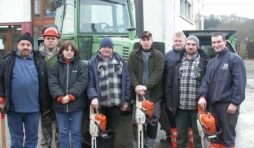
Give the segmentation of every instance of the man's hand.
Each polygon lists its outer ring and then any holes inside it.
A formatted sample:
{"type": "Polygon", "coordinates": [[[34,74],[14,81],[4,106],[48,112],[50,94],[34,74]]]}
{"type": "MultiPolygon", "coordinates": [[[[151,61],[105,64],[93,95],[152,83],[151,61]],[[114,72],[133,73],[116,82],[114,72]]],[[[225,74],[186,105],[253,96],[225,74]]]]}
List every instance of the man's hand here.
{"type": "Polygon", "coordinates": [[[128,107],[128,103],[126,102],[121,108],[122,111],[126,111],[126,110],[128,107]]]}
{"type": "Polygon", "coordinates": [[[91,101],[91,106],[95,109],[97,110],[98,108],[99,102],[98,104],[98,100],[99,99],[95,98],[91,101]]]}
{"type": "Polygon", "coordinates": [[[198,104],[204,111],[206,109],[207,103],[204,97],[200,97],[199,102],[198,100],[198,104]]]}
{"type": "Polygon", "coordinates": [[[147,90],[146,86],[141,85],[137,85],[135,88],[135,92],[140,95],[143,96],[145,95],[145,91],[147,90]]]}
{"type": "Polygon", "coordinates": [[[67,94],[64,98],[63,96],[62,104],[66,104],[69,103],[69,96],[67,94]]]}
{"type": "Polygon", "coordinates": [[[227,112],[230,114],[235,114],[237,109],[237,106],[232,103],[230,103],[230,106],[229,104],[227,112]]]}

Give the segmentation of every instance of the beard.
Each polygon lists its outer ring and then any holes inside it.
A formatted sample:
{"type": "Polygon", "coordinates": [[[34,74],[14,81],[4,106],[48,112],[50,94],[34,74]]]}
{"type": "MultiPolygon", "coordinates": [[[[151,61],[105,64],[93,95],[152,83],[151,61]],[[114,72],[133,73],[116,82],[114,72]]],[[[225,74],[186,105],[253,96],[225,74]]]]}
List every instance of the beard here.
{"type": "Polygon", "coordinates": [[[192,48],[192,50],[186,50],[187,54],[190,55],[195,55],[196,54],[196,50],[195,52],[192,48]]]}
{"type": "Polygon", "coordinates": [[[31,51],[27,50],[23,50],[19,52],[19,55],[23,58],[27,58],[31,55],[31,51]]]}

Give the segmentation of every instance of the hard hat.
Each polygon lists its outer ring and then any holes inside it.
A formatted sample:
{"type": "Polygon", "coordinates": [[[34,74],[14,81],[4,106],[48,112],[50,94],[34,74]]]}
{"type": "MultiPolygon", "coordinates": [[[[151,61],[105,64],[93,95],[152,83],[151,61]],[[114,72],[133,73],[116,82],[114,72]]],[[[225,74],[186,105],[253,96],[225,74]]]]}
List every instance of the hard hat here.
{"type": "Polygon", "coordinates": [[[51,27],[49,28],[48,28],[44,31],[43,36],[44,39],[45,37],[46,36],[54,36],[58,38],[58,40],[61,36],[56,28],[51,27]]]}

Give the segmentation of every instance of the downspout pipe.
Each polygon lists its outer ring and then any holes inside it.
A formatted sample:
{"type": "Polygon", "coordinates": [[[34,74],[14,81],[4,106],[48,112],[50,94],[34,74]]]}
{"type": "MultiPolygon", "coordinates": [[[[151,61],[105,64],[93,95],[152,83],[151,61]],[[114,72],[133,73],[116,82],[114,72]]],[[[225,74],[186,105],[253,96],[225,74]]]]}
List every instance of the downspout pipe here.
{"type": "Polygon", "coordinates": [[[144,30],[144,14],[143,9],[144,11],[143,6],[143,0],[135,0],[135,10],[136,14],[135,12],[136,20],[136,24],[137,32],[136,30],[137,35],[140,35],[144,30]]]}

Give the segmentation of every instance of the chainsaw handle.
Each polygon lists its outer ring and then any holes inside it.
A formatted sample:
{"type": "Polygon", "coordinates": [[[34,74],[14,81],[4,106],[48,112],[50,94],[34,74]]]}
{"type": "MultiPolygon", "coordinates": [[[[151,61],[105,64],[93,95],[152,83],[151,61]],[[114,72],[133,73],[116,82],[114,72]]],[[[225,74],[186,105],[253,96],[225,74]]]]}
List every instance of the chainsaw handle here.
{"type": "Polygon", "coordinates": [[[199,104],[197,108],[198,108],[198,114],[205,114],[206,112],[199,104]]]}
{"type": "MultiPolygon", "coordinates": [[[[140,101],[139,100],[139,95],[140,94],[136,93],[136,102],[140,101]]],[[[146,100],[144,96],[141,95],[142,99],[145,100],[146,100]]]]}

